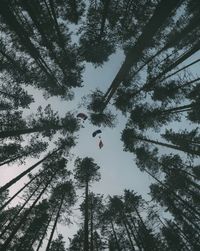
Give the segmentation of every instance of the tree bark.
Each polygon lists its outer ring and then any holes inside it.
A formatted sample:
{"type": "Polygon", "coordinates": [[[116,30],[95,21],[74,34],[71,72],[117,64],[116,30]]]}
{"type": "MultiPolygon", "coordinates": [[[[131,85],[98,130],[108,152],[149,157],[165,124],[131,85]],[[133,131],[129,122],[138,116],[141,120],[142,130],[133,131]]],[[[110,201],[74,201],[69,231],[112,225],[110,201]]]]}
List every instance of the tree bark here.
{"type": "Polygon", "coordinates": [[[125,215],[126,219],[126,222],[130,230],[135,242],[137,246],[139,251],[143,251],[139,241],[137,238],[136,234],[134,232],[134,230],[133,230],[131,225],[127,217],[125,215]]]}
{"type": "Polygon", "coordinates": [[[184,200],[171,189],[166,185],[158,179],[146,169],[144,167],[144,171],[147,173],[154,179],[163,187],[166,189],[185,206],[186,206],[186,207],[191,214],[191,215],[195,215],[195,218],[199,220],[200,220],[200,213],[186,201],[184,200]]]}
{"type": "Polygon", "coordinates": [[[94,246],[93,243],[94,245],[93,234],[93,198],[91,195],[91,199],[90,214],[90,251],[93,251],[94,250],[94,246]]]}
{"type": "Polygon", "coordinates": [[[29,168],[20,174],[16,177],[14,178],[10,181],[0,188],[0,193],[4,192],[7,189],[18,181],[22,178],[27,174],[30,172],[43,162],[47,159],[51,157],[51,156],[63,148],[61,147],[58,148],[58,149],[47,155],[41,160],[37,162],[37,163],[33,165],[29,168]]]}
{"type": "Polygon", "coordinates": [[[38,245],[36,251],[40,251],[39,250],[42,245],[44,238],[47,233],[48,228],[52,219],[54,212],[55,211],[53,211],[50,217],[49,218],[49,219],[46,226],[43,234],[41,239],[40,240],[38,245]]]}
{"type": "Polygon", "coordinates": [[[112,219],[110,220],[111,224],[112,230],[115,240],[118,251],[122,251],[121,250],[117,236],[116,232],[115,231],[112,219]]]}
{"type": "Polygon", "coordinates": [[[50,247],[53,237],[56,227],[58,220],[60,216],[60,212],[63,204],[64,199],[64,195],[63,193],[60,203],[56,216],[52,230],[50,235],[46,249],[46,251],[49,251],[50,247]]]}
{"type": "Polygon", "coordinates": [[[159,74],[154,78],[147,83],[136,92],[136,94],[140,93],[142,91],[147,91],[152,89],[152,87],[156,85],[156,81],[160,79],[161,79],[162,82],[165,78],[162,78],[165,74],[169,72],[180,64],[182,63],[190,57],[200,49],[200,42],[197,42],[192,48],[187,51],[182,55],[173,63],[167,67],[159,74]]]}
{"type": "Polygon", "coordinates": [[[59,130],[63,128],[63,126],[52,126],[51,128],[47,127],[35,127],[31,128],[19,129],[12,131],[1,131],[0,133],[0,137],[1,139],[9,137],[13,137],[22,135],[27,134],[38,132],[42,132],[43,131],[52,129],[57,130],[59,130]]]}
{"type": "Polygon", "coordinates": [[[53,178],[54,177],[52,177],[45,186],[42,190],[37,198],[30,207],[27,211],[26,210],[23,217],[14,228],[10,235],[1,247],[2,250],[7,250],[8,246],[9,248],[10,243],[15,235],[18,231],[22,225],[23,224],[25,223],[28,216],[32,210],[43,194],[47,188],[48,186],[51,182],[53,178]]]}
{"type": "Polygon", "coordinates": [[[44,172],[44,170],[41,171],[41,172],[36,175],[27,183],[20,189],[17,191],[19,192],[17,192],[5,203],[0,207],[0,211],[2,211],[15,197],[21,192],[30,184],[31,184],[33,180],[34,180],[44,172]]]}
{"type": "Polygon", "coordinates": [[[196,60],[189,64],[185,66],[174,72],[173,73],[166,76],[159,81],[163,81],[170,77],[174,76],[174,75],[183,70],[184,70],[197,63],[200,62],[200,59],[196,60]]]}
{"type": "Polygon", "coordinates": [[[89,187],[88,181],[86,181],[85,188],[85,211],[84,226],[84,251],[89,251],[89,236],[88,225],[89,217],[88,208],[89,207],[88,203],[89,205],[88,201],[89,189],[88,185],[89,187]]]}
{"type": "Polygon", "coordinates": [[[132,241],[130,233],[125,220],[123,220],[123,223],[127,234],[128,238],[132,251],[135,251],[134,245],[132,241]]]}
{"type": "Polygon", "coordinates": [[[198,152],[192,150],[186,149],[183,148],[176,145],[169,144],[157,141],[144,138],[140,137],[136,137],[136,139],[149,143],[158,145],[173,149],[185,152],[186,153],[198,155],[200,155],[198,152]]]}
{"type": "Polygon", "coordinates": [[[20,213],[28,203],[30,200],[34,195],[42,184],[41,182],[39,185],[40,186],[37,186],[25,201],[23,204],[13,217],[12,216],[8,224],[3,230],[0,235],[0,240],[2,237],[6,232],[12,224],[16,220],[20,213]]]}
{"type": "Polygon", "coordinates": [[[108,13],[109,7],[111,0],[105,0],[103,11],[103,13],[101,23],[101,24],[99,37],[100,41],[103,35],[105,25],[108,13]]]}
{"type": "Polygon", "coordinates": [[[140,58],[141,57],[144,50],[148,47],[152,40],[152,39],[159,29],[165,22],[168,17],[169,17],[171,13],[181,2],[181,0],[167,0],[169,1],[162,0],[157,6],[156,10],[155,10],[153,15],[147,24],[144,28],[142,33],[135,45],[128,53],[124,62],[113,81],[111,84],[110,93],[106,93],[108,94],[104,97],[104,106],[106,107],[115,92],[127,74],[130,70],[134,63],[137,63],[140,58]]]}

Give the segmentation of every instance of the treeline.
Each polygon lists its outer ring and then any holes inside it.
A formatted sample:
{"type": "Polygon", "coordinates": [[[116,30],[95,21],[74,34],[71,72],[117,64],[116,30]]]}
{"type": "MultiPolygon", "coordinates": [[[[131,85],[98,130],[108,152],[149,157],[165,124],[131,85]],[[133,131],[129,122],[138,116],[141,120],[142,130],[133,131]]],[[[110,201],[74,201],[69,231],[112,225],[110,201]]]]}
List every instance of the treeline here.
{"type": "Polygon", "coordinates": [[[199,235],[200,231],[199,226],[200,215],[199,204],[200,185],[198,183],[200,176],[198,167],[187,166],[178,155],[166,155],[159,159],[156,152],[145,151],[141,148],[138,152],[138,166],[156,181],[150,187],[151,201],[146,201],[138,194],[130,190],[125,190],[123,195],[105,196],[93,193],[91,187],[92,183],[100,180],[99,167],[92,158],[87,157],[82,159],[78,158],[75,160],[73,173],[66,168],[68,161],[62,157],[62,151],[58,150],[51,153],[43,160],[41,168],[33,174],[29,174],[29,181],[9,199],[7,189],[2,190],[1,197],[0,218],[1,230],[0,237],[2,250],[38,250],[42,247],[46,250],[68,250],[72,251],[81,250],[145,250],[196,250],[200,249],[199,235]],[[66,249],[61,235],[56,239],[56,228],[59,223],[66,225],[70,224],[77,202],[82,216],[78,231],[70,240],[69,248],[66,249]],[[16,206],[12,206],[12,200],[22,193],[23,201],[16,206]],[[161,172],[165,173],[165,178],[158,177],[161,172]],[[82,196],[77,195],[78,190],[82,192],[82,196]],[[171,214],[165,215],[165,211],[171,214]]]}

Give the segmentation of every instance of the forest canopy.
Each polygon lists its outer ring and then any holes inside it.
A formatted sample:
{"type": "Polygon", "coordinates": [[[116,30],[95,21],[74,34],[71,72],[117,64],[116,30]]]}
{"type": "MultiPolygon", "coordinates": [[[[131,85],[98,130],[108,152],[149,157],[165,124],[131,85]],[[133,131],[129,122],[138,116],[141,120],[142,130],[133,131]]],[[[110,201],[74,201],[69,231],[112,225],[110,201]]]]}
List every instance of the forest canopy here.
{"type": "Polygon", "coordinates": [[[200,0],[31,0],[0,0],[0,141],[0,163],[2,176],[0,187],[0,250],[5,251],[130,251],[200,251],[200,163],[200,78],[199,74],[200,58],[200,0]],[[116,193],[120,180],[126,172],[141,183],[149,182],[145,190],[139,189],[133,181],[129,185],[124,182],[122,191],[116,193]],[[121,165],[120,158],[130,159],[131,166],[126,166],[126,162],[121,165]]]}

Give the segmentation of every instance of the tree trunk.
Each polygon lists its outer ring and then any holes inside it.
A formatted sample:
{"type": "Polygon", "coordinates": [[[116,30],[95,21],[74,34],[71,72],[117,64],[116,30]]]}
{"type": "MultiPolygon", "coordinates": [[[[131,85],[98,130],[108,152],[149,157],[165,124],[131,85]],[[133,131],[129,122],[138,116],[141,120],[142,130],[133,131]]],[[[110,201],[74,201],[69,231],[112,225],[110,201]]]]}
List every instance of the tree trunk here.
{"type": "Polygon", "coordinates": [[[132,218],[131,216],[130,220],[133,226],[135,231],[137,234],[138,239],[138,243],[140,246],[141,251],[145,250],[145,247],[142,239],[140,234],[137,229],[136,225],[133,219],[132,218]]]}
{"type": "Polygon", "coordinates": [[[41,172],[36,175],[27,183],[19,190],[17,191],[19,192],[17,192],[5,203],[0,207],[0,211],[2,211],[15,197],[21,192],[30,184],[31,184],[33,180],[34,180],[44,172],[44,170],[41,171],[41,172]]]}
{"type": "Polygon", "coordinates": [[[48,228],[52,219],[54,212],[55,211],[53,211],[50,217],[49,218],[49,219],[46,226],[43,234],[41,239],[40,240],[37,248],[36,251],[40,251],[39,250],[42,245],[44,238],[47,233],[48,228]]]}
{"type": "MultiPolygon", "coordinates": [[[[166,168],[163,164],[163,163],[152,158],[148,158],[156,164],[158,164],[162,167],[164,168],[160,169],[165,173],[169,175],[170,176],[169,170],[170,171],[175,171],[173,170],[176,169],[180,172],[185,174],[191,177],[191,178],[198,179],[196,176],[188,172],[181,168],[176,168],[178,167],[173,168],[173,164],[171,169],[168,165],[167,170],[166,168]]],[[[200,185],[189,179],[190,180],[186,180],[189,182],[196,188],[199,190],[200,190],[200,185]]]]}
{"type": "Polygon", "coordinates": [[[199,155],[200,157],[200,154],[198,152],[191,150],[182,148],[182,147],[175,145],[165,143],[153,140],[140,137],[134,137],[137,139],[148,143],[155,144],[161,146],[162,146],[173,149],[185,152],[185,153],[199,155]]]}
{"type": "Polygon", "coordinates": [[[89,193],[89,187],[88,187],[89,185],[87,181],[86,180],[85,189],[85,211],[84,226],[84,251],[89,251],[89,233],[88,229],[89,215],[88,209],[89,209],[88,197],[89,193]]]}
{"type": "Polygon", "coordinates": [[[161,114],[166,115],[164,114],[175,113],[180,113],[185,111],[189,111],[191,110],[193,106],[192,104],[190,104],[186,105],[177,107],[171,108],[161,111],[161,114]]]}
{"type": "Polygon", "coordinates": [[[191,214],[191,215],[195,215],[195,216],[199,221],[200,217],[200,213],[186,201],[184,200],[171,189],[166,185],[158,179],[146,169],[144,168],[143,170],[147,173],[154,179],[163,187],[166,189],[185,206],[186,206],[186,207],[191,214]]]}
{"type": "Polygon", "coordinates": [[[54,8],[54,4],[53,0],[49,0],[50,6],[50,8],[52,15],[51,17],[53,17],[52,20],[54,20],[54,25],[57,33],[58,39],[58,43],[59,45],[62,49],[64,53],[66,58],[68,58],[67,51],[66,53],[65,47],[65,43],[63,39],[63,35],[61,34],[59,26],[57,21],[56,14],[54,8]]]}
{"type": "Polygon", "coordinates": [[[125,215],[126,219],[126,222],[130,230],[135,242],[137,246],[139,251],[143,251],[141,246],[140,243],[140,242],[137,238],[136,234],[135,234],[133,229],[127,217],[125,215]]]}
{"type": "Polygon", "coordinates": [[[52,126],[51,128],[49,127],[37,127],[21,129],[17,129],[13,131],[1,131],[0,134],[0,138],[3,139],[9,137],[13,137],[22,135],[27,134],[38,132],[42,132],[43,131],[52,129],[57,130],[59,130],[63,128],[63,126],[52,126]]]}
{"type": "Polygon", "coordinates": [[[111,0],[105,0],[102,16],[101,25],[100,29],[99,40],[101,40],[103,35],[105,25],[109,9],[109,7],[111,0]]]}
{"type": "Polygon", "coordinates": [[[93,198],[91,195],[91,200],[90,215],[90,251],[93,251],[94,250],[94,246],[93,243],[94,245],[93,234],[93,198]]]}
{"type": "Polygon", "coordinates": [[[41,160],[37,162],[37,163],[33,165],[29,168],[20,174],[16,177],[14,178],[10,181],[0,188],[0,193],[4,192],[7,189],[18,181],[22,178],[27,174],[37,167],[40,164],[57,152],[63,148],[61,147],[58,148],[58,149],[47,155],[41,160]]]}
{"type": "Polygon", "coordinates": [[[15,157],[0,163],[0,166],[2,166],[10,163],[22,157],[23,157],[23,155],[19,155],[15,157]]]}
{"type": "Polygon", "coordinates": [[[192,240],[191,242],[191,239],[186,236],[184,232],[178,225],[178,223],[177,225],[175,221],[173,221],[173,223],[176,227],[177,229],[180,233],[180,234],[185,241],[194,248],[195,251],[196,249],[196,242],[195,244],[192,240]]]}
{"type": "Polygon", "coordinates": [[[183,70],[184,70],[197,63],[200,62],[200,59],[196,60],[189,64],[185,66],[174,72],[173,73],[166,76],[159,81],[163,81],[170,77],[174,76],[174,75],[183,70]]]}
{"type": "Polygon", "coordinates": [[[128,238],[131,248],[132,251],[135,251],[134,245],[132,241],[131,236],[129,231],[125,220],[123,220],[123,223],[127,234],[128,238]]]}
{"type": "Polygon", "coordinates": [[[16,17],[12,12],[9,7],[9,4],[5,1],[1,3],[0,4],[0,12],[6,23],[14,33],[16,33],[20,40],[22,44],[30,55],[34,59],[36,63],[43,71],[47,76],[58,84],[59,84],[57,80],[51,70],[48,66],[44,60],[41,56],[39,51],[38,50],[31,41],[29,37],[29,36],[23,26],[18,21],[16,17]]]}
{"type": "Polygon", "coordinates": [[[152,89],[152,87],[156,85],[156,81],[160,79],[161,79],[162,82],[165,78],[162,79],[162,78],[165,74],[169,72],[180,64],[182,63],[190,57],[200,49],[200,42],[197,42],[192,48],[187,51],[182,55],[173,63],[169,66],[167,67],[156,77],[149,81],[151,82],[147,83],[136,92],[137,94],[141,91],[148,91],[152,89]]]}
{"type": "Polygon", "coordinates": [[[46,249],[46,251],[49,251],[52,240],[56,227],[58,220],[60,216],[60,212],[63,204],[64,199],[64,195],[63,193],[60,203],[56,216],[52,230],[50,235],[46,249]]]}
{"type": "Polygon", "coordinates": [[[40,193],[36,199],[27,211],[26,210],[23,217],[14,228],[10,235],[1,247],[2,250],[7,250],[8,246],[9,248],[10,243],[15,235],[18,231],[22,225],[23,224],[25,223],[27,218],[32,210],[43,194],[47,188],[48,186],[51,182],[53,178],[52,176],[51,180],[48,181],[45,186],[40,193]]]}
{"type": "Polygon", "coordinates": [[[115,231],[112,219],[110,220],[111,224],[112,230],[115,240],[118,251],[122,251],[121,250],[117,236],[116,232],[115,231]]]}
{"type": "Polygon", "coordinates": [[[56,61],[59,66],[62,70],[62,71],[65,76],[65,70],[62,64],[60,64],[58,59],[57,58],[56,52],[55,52],[53,47],[45,33],[44,28],[43,30],[42,24],[43,23],[39,22],[37,14],[37,7],[35,10],[34,5],[32,5],[28,2],[24,1],[25,7],[29,14],[36,27],[40,34],[44,44],[49,51],[50,51],[50,55],[53,60],[56,61]]]}
{"type": "Polygon", "coordinates": [[[196,82],[200,80],[200,77],[191,81],[189,81],[184,84],[178,86],[174,89],[178,91],[178,90],[183,88],[196,82]]]}
{"type": "Polygon", "coordinates": [[[174,9],[181,3],[181,0],[170,0],[166,1],[162,0],[157,6],[152,17],[151,18],[144,28],[142,33],[135,45],[128,53],[124,62],[113,81],[111,84],[110,93],[107,94],[104,98],[104,103],[105,107],[109,102],[115,92],[130,70],[133,65],[133,64],[137,63],[140,58],[141,57],[144,50],[145,49],[149,46],[154,36],[160,28],[166,21],[166,20],[174,9]]]}
{"type": "Polygon", "coordinates": [[[0,240],[2,237],[6,232],[12,224],[17,218],[22,210],[23,210],[30,200],[34,195],[42,184],[42,181],[33,191],[25,201],[23,204],[13,217],[12,216],[8,224],[3,230],[0,235],[0,240]]]}

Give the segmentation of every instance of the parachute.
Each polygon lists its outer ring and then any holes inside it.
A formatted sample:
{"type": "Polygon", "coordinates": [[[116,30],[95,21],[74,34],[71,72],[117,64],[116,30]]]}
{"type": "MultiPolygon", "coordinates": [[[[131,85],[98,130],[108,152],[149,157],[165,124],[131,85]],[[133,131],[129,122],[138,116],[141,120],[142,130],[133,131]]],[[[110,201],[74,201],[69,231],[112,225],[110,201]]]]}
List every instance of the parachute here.
{"type": "Polygon", "coordinates": [[[95,131],[92,133],[93,138],[94,137],[99,134],[103,132],[99,129],[95,131]]]}
{"type": "Polygon", "coordinates": [[[77,116],[77,118],[80,118],[84,120],[84,121],[89,117],[87,115],[83,113],[79,113],[77,116]]]}

